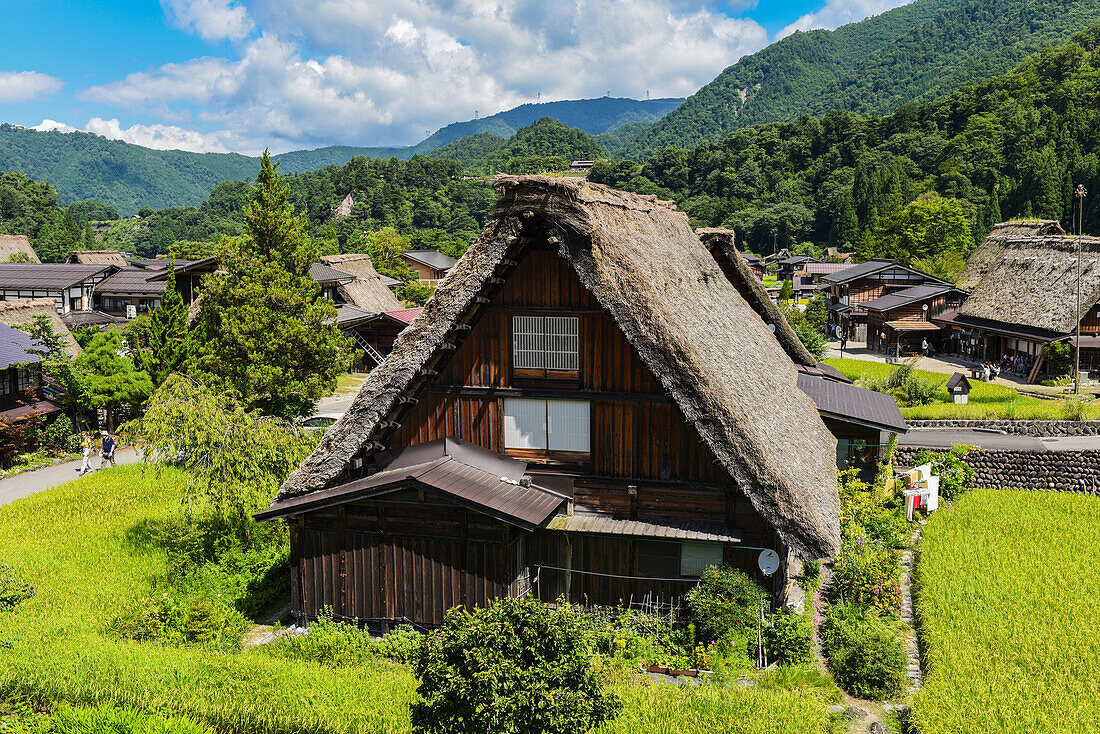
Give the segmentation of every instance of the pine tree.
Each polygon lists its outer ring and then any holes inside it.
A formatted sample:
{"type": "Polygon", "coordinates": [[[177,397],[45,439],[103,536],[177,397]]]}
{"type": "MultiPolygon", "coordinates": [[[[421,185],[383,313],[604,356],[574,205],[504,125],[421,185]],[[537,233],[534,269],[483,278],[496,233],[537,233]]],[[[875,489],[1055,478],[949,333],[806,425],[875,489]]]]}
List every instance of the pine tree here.
{"type": "Polygon", "coordinates": [[[249,407],[286,418],[308,413],[317,399],[334,389],[337,377],[349,368],[352,344],[335,326],[335,307],[319,295],[319,288],[309,275],[309,267],[317,258],[317,249],[306,233],[305,217],[294,214],[284,185],[265,150],[258,178],[245,213],[247,227],[244,237],[222,240],[221,273],[206,276],[201,287],[201,308],[192,334],[193,354],[189,361],[190,374],[222,390],[233,390],[249,407]]]}
{"type": "Polygon", "coordinates": [[[180,371],[185,367],[190,345],[187,328],[188,310],[175,284],[174,261],[170,261],[164,294],[159,308],[134,320],[128,329],[126,335],[136,362],[148,373],[156,386],[161,385],[172,373],[180,371]]]}

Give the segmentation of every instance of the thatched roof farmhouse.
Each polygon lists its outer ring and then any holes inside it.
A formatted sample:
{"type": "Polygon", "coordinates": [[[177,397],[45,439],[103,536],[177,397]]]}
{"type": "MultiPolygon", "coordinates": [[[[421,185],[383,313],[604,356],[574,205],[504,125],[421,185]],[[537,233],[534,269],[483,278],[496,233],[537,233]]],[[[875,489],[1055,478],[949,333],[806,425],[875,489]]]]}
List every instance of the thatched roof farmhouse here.
{"type": "Polygon", "coordinates": [[[7,262],[14,256],[26,256],[29,262],[35,263],[39,263],[40,259],[34,251],[26,235],[4,234],[0,234],[0,262],[7,262]]]}

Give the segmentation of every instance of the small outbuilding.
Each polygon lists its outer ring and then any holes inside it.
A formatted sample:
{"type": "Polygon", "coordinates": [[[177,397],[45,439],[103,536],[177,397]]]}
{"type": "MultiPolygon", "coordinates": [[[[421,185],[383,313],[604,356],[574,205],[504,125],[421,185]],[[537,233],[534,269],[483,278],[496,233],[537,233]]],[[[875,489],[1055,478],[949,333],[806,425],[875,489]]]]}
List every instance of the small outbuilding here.
{"type": "Polygon", "coordinates": [[[968,396],[971,390],[971,385],[967,377],[961,373],[955,372],[948,381],[946,387],[952,399],[952,402],[956,404],[968,404],[968,396]]]}

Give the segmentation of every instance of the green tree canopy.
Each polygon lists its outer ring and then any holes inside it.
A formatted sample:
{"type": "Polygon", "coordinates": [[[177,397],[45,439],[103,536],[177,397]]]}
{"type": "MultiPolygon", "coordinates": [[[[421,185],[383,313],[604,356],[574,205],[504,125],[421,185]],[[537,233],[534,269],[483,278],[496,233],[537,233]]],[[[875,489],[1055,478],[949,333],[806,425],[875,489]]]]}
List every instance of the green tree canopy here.
{"type": "Polygon", "coordinates": [[[176,286],[174,261],[170,261],[161,306],[150,313],[141,315],[130,324],[125,335],[133,351],[135,362],[149,374],[154,384],[159,386],[174,372],[182,369],[186,363],[191,345],[187,330],[188,310],[176,286]]]}
{"type": "Polygon", "coordinates": [[[887,222],[883,235],[882,246],[885,254],[906,263],[911,263],[917,259],[934,257],[946,252],[963,253],[968,251],[973,241],[968,218],[964,212],[964,206],[960,200],[933,195],[923,196],[904,206],[887,222]]]}
{"type": "Polygon", "coordinates": [[[233,390],[248,407],[279,416],[289,417],[308,413],[317,399],[334,389],[337,377],[348,369],[352,353],[350,342],[335,325],[335,306],[319,296],[319,288],[308,274],[318,252],[306,232],[305,216],[295,215],[287,199],[287,191],[265,151],[256,185],[245,213],[247,225],[244,237],[223,240],[222,273],[205,276],[201,290],[202,304],[192,335],[194,350],[189,372],[220,390],[233,390]]]}
{"type": "Polygon", "coordinates": [[[84,372],[85,388],[81,398],[85,407],[95,410],[104,409],[106,413],[108,428],[113,430],[119,410],[130,412],[138,408],[151,394],[154,388],[148,373],[135,367],[133,360],[127,354],[128,348],[121,334],[115,328],[96,334],[77,360],[77,364],[84,372]]]}

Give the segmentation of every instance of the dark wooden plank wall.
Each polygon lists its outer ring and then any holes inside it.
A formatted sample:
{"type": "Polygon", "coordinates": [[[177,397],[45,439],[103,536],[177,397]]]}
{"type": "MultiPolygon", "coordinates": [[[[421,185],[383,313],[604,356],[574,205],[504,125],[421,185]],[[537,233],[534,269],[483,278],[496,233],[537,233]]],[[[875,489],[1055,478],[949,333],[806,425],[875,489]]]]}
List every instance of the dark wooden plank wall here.
{"type": "Polygon", "coordinates": [[[441,624],[445,611],[457,605],[473,608],[518,591],[527,578],[521,567],[523,547],[515,530],[491,518],[409,491],[380,500],[365,500],[330,511],[310,513],[291,529],[296,561],[292,574],[292,602],[297,613],[312,618],[328,605],[337,618],[367,620],[412,620],[425,625],[441,624]]]}

